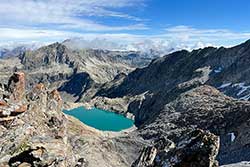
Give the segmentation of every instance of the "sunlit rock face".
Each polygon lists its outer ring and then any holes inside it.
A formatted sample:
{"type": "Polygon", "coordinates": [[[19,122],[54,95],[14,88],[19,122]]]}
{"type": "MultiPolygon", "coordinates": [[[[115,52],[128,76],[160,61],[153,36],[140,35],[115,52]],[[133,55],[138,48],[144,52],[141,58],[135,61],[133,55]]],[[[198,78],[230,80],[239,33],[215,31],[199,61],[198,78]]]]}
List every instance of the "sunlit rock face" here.
{"type": "Polygon", "coordinates": [[[13,74],[10,78],[8,84],[8,90],[11,94],[10,96],[10,100],[12,100],[14,102],[18,102],[22,100],[23,100],[25,93],[25,74],[22,72],[17,72],[13,74]]]}

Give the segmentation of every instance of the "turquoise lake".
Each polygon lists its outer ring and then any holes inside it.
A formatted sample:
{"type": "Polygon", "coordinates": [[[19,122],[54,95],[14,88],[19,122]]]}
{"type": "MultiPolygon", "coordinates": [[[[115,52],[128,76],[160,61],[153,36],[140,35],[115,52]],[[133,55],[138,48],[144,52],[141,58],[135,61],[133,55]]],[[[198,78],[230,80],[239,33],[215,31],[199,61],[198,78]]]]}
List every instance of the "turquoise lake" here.
{"type": "Polygon", "coordinates": [[[103,110],[94,108],[89,110],[84,108],[85,107],[80,107],[70,110],[64,110],[63,112],[69,115],[73,116],[78,119],[82,122],[87,125],[103,131],[119,131],[132,127],[134,123],[134,121],[123,116],[112,112],[110,112],[103,110]]]}

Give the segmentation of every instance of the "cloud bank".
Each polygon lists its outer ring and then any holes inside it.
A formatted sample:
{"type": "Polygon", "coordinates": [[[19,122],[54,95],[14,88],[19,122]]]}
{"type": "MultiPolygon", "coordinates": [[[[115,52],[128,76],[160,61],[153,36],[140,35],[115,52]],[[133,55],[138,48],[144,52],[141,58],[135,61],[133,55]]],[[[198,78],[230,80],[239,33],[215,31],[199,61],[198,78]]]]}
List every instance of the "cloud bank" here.
{"type": "Polygon", "coordinates": [[[232,46],[250,38],[250,32],[236,32],[229,29],[203,29],[185,25],[170,26],[160,29],[147,25],[151,21],[131,14],[130,9],[137,10],[141,8],[146,8],[146,0],[60,0],[1,0],[0,11],[0,46],[7,45],[9,46],[14,43],[26,43],[30,42],[35,43],[50,43],[58,41],[61,42],[67,39],[72,39],[79,42],[73,42],[80,47],[116,50],[141,50],[145,51],[156,50],[160,50],[163,52],[169,52],[174,50],[199,48],[209,46],[232,46]],[[148,31],[157,29],[158,31],[154,34],[149,34],[148,31]],[[112,24],[108,21],[119,20],[112,24]]]}

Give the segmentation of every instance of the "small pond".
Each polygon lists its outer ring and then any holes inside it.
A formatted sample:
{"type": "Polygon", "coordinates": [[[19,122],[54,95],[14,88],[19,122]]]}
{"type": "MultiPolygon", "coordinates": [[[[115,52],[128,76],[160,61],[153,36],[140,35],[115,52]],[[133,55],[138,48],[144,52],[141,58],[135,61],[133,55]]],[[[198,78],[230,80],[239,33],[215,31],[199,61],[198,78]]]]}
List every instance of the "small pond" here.
{"type": "Polygon", "coordinates": [[[79,107],[71,110],[63,110],[63,112],[69,115],[73,116],[78,119],[82,122],[87,125],[103,131],[120,131],[132,127],[134,123],[134,121],[116,113],[103,110],[95,108],[91,109],[86,109],[83,107],[79,107]]]}

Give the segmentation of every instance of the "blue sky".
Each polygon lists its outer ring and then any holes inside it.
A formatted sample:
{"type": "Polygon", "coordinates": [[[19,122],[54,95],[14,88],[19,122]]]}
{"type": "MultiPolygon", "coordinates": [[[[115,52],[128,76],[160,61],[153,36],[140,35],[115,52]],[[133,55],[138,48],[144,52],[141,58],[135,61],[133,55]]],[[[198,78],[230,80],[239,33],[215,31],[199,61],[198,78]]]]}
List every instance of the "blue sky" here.
{"type": "Polygon", "coordinates": [[[165,26],[170,25],[174,26],[179,25],[186,25],[191,26],[196,28],[207,29],[229,29],[237,31],[242,31],[249,30],[250,26],[249,22],[247,21],[250,16],[250,1],[246,0],[170,0],[153,0],[148,2],[148,8],[143,15],[148,18],[152,19],[152,25],[165,26]]]}
{"type": "Polygon", "coordinates": [[[250,26],[249,22],[250,14],[250,0],[149,0],[52,0],[0,0],[0,44],[15,42],[50,42],[61,41],[68,38],[81,38],[88,40],[102,39],[125,44],[140,44],[144,43],[154,45],[158,45],[154,47],[169,47],[192,48],[207,46],[209,45],[218,46],[222,45],[229,46],[242,42],[250,38],[250,26]]]}

